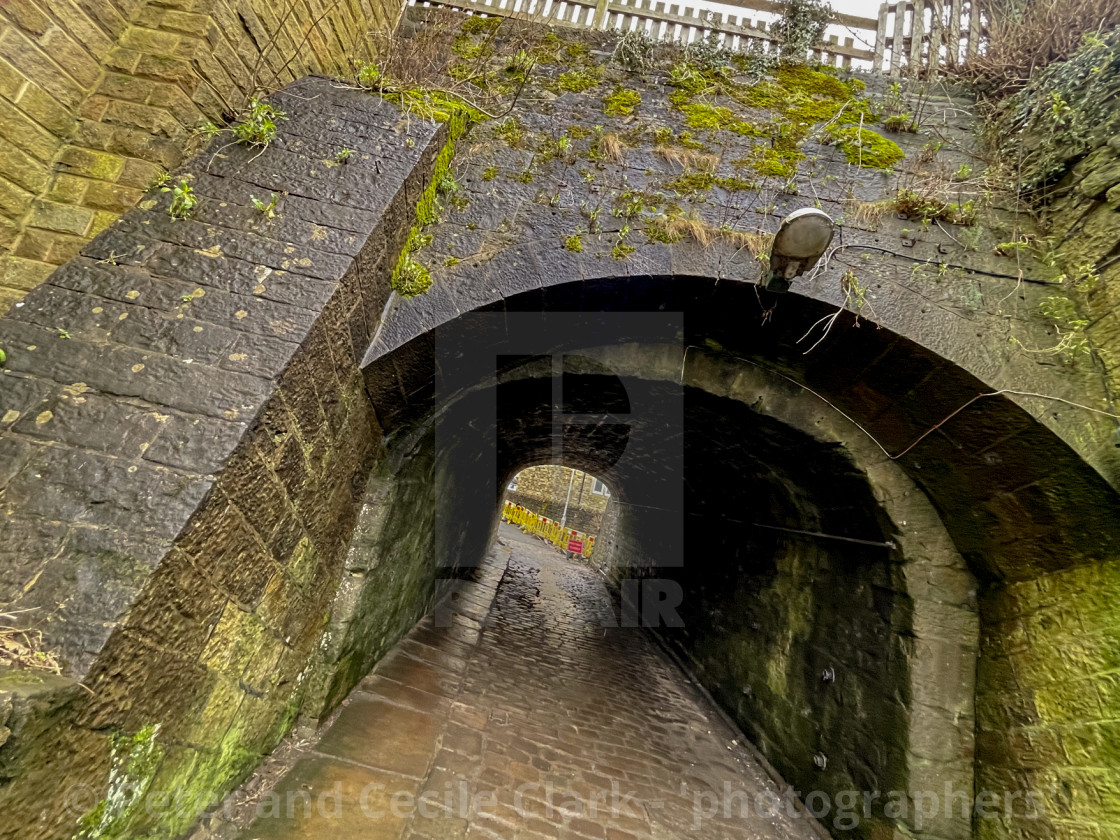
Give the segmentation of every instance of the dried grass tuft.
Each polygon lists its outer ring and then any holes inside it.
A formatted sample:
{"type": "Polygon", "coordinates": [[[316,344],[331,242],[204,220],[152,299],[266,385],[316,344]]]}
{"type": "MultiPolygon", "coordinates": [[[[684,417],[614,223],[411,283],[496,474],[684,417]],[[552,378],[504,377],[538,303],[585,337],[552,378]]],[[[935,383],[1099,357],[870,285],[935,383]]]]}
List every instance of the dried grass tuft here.
{"type": "Polygon", "coordinates": [[[725,227],[718,227],[705,220],[694,212],[684,215],[658,218],[648,225],[654,230],[654,239],[665,242],[675,242],[690,238],[705,248],[717,241],[729,242],[739,248],[745,248],[756,257],[768,250],[773,242],[773,233],[739,231],[725,227]]]}
{"type": "Polygon", "coordinates": [[[19,615],[26,614],[27,610],[10,613],[0,613],[0,665],[47,672],[55,674],[61,673],[61,662],[56,651],[45,649],[41,631],[29,628],[21,628],[13,625],[19,615]]]}
{"type": "Polygon", "coordinates": [[[715,155],[708,154],[691,149],[670,145],[659,145],[654,148],[657,155],[669,163],[678,165],[684,170],[693,170],[714,173],[720,159],[715,155]]]}
{"type": "Polygon", "coordinates": [[[885,200],[870,202],[851,200],[845,203],[845,216],[853,226],[868,229],[875,229],[886,215],[894,211],[896,203],[891,200],[885,200]]]}
{"type": "Polygon", "coordinates": [[[619,134],[609,132],[602,135],[598,140],[598,151],[602,160],[614,164],[622,164],[625,160],[628,144],[619,134]]]}

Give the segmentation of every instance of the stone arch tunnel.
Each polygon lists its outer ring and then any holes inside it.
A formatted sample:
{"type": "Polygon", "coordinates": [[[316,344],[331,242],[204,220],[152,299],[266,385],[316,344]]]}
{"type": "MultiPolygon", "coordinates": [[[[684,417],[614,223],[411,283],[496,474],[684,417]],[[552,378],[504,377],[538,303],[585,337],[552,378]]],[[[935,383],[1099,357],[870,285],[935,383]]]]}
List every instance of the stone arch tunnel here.
{"type": "MultiPolygon", "coordinates": [[[[1076,407],[1108,404],[1096,375],[1036,364],[1007,343],[1009,317],[996,305],[976,311],[947,303],[956,290],[911,282],[913,260],[879,252],[863,268],[874,311],[855,311],[834,264],[777,298],[757,291],[758,263],[738,240],[656,242],[614,254],[623,232],[581,233],[607,250],[566,246],[594,185],[581,186],[558,157],[533,178],[556,186],[555,200],[513,176],[494,189],[491,169],[520,173],[533,154],[510,146],[492,126],[428,120],[354,87],[309,77],[276,94],[289,119],[266,152],[215,146],[187,165],[201,201],[191,219],[172,219],[162,193],[111,226],[0,321],[7,362],[0,375],[1,604],[34,620],[65,666],[58,676],[15,671],[0,676],[0,837],[182,836],[204,805],[154,812],[139,806],[147,791],[229,792],[300,718],[324,721],[433,604],[437,580],[490,580],[479,570],[495,535],[505,483],[523,467],[557,462],[601,475],[614,491],[595,558],[607,580],[673,583],[678,624],[657,632],[781,776],[800,791],[906,792],[905,815],[872,806],[858,836],[956,838],[1107,836],[1118,824],[1108,786],[1114,752],[1119,464],[1106,415],[1076,407]],[[426,231],[432,289],[410,298],[389,287],[414,254],[418,231],[426,231]],[[966,807],[918,819],[923,795],[966,792],[966,807]],[[460,198],[440,221],[425,218],[450,170],[460,198]],[[280,216],[265,219],[248,198],[256,191],[281,193],[280,216]],[[81,823],[62,798],[73,789],[93,791],[81,823]],[[1000,804],[982,820],[970,804],[983,793],[1000,804]],[[354,162],[327,166],[343,144],[354,162]]],[[[832,145],[819,148],[820,165],[846,177],[776,194],[778,214],[815,199],[837,215],[849,187],[877,199],[887,176],[850,167],[832,145]]],[[[626,160],[601,164],[630,188],[678,166],[635,142],[626,160]]],[[[538,131],[585,123],[578,92],[519,116],[538,131]]],[[[650,111],[666,111],[655,82],[634,82],[650,111]]],[[[854,231],[843,246],[877,248],[877,231],[854,231]]],[[[986,298],[1001,301],[1012,287],[995,277],[986,298]]],[[[925,259],[945,244],[927,240],[914,253],[925,259]]],[[[968,133],[948,115],[943,132],[968,133]]]]}

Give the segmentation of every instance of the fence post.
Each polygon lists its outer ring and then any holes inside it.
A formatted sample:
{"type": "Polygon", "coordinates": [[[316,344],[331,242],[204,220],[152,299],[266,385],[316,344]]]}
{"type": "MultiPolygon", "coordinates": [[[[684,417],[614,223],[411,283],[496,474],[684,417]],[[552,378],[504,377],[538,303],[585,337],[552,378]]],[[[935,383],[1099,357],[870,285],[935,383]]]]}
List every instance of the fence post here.
{"type": "Polygon", "coordinates": [[[898,0],[893,7],[895,12],[894,31],[891,54],[890,71],[891,77],[900,75],[904,47],[906,6],[906,0],[898,0]]]}
{"type": "Polygon", "coordinates": [[[925,33],[924,18],[925,0],[915,0],[911,31],[910,58],[908,70],[908,75],[913,78],[917,78],[920,74],[922,67],[922,54],[925,33]]]}
{"type": "Polygon", "coordinates": [[[932,79],[938,77],[941,64],[941,48],[944,36],[944,7],[941,0],[930,0],[931,16],[931,22],[928,77],[932,79]]]}
{"type": "Polygon", "coordinates": [[[597,0],[595,9],[594,26],[595,29],[604,30],[607,28],[608,18],[608,4],[609,0],[597,0]]]}
{"type": "Polygon", "coordinates": [[[889,7],[885,2],[880,5],[878,20],[878,24],[873,49],[874,55],[872,68],[874,72],[881,72],[882,68],[886,45],[886,32],[889,7]]]}

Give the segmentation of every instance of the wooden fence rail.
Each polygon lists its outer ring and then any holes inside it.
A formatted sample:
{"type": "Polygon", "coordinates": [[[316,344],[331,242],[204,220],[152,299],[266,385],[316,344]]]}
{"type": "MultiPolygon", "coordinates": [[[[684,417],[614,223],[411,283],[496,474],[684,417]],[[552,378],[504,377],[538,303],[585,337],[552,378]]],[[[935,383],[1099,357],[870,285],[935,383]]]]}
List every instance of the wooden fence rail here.
{"type": "MultiPolygon", "coordinates": [[[[843,68],[867,68],[893,76],[928,77],[956,68],[981,49],[985,30],[977,0],[901,0],[881,5],[877,19],[838,13],[832,28],[842,28],[852,35],[830,34],[806,56],[826,65],[843,68]]],[[[659,0],[408,0],[413,5],[446,7],[486,16],[514,17],[568,27],[644,32],[656,39],[690,43],[714,35],[723,46],[738,51],[757,49],[770,54],[780,49],[782,38],[774,29],[774,18],[781,13],[782,4],[773,0],[739,0],[734,5],[743,7],[744,15],[722,14],[659,0]]]]}

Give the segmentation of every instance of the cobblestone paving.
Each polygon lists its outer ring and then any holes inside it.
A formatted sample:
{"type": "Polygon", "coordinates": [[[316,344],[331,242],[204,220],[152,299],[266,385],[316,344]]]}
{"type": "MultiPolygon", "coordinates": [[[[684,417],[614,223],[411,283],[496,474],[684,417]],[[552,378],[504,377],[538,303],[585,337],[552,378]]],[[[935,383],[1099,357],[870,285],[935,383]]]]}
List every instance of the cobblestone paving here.
{"type": "Polygon", "coordinates": [[[718,715],[640,629],[609,627],[610,605],[598,576],[586,568],[566,560],[553,549],[503,525],[501,543],[492,550],[480,580],[459,596],[449,627],[438,627],[432,616],[419,624],[360,685],[320,740],[257,806],[259,815],[241,839],[385,840],[657,840],[690,837],[754,840],[820,838],[819,827],[795,808],[718,715]]]}

